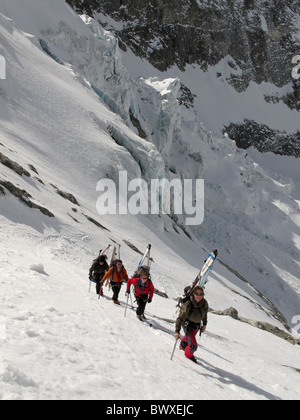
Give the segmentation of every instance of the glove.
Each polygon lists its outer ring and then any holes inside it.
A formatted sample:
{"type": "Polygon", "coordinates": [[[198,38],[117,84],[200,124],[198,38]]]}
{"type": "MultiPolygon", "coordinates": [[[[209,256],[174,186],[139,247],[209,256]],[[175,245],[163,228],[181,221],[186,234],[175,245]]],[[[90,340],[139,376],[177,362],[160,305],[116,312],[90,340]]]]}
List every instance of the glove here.
{"type": "Polygon", "coordinates": [[[149,305],[152,301],[152,299],[150,297],[148,300],[149,305]]]}
{"type": "Polygon", "coordinates": [[[130,296],[130,289],[127,289],[125,293],[126,296],[130,296]]]}

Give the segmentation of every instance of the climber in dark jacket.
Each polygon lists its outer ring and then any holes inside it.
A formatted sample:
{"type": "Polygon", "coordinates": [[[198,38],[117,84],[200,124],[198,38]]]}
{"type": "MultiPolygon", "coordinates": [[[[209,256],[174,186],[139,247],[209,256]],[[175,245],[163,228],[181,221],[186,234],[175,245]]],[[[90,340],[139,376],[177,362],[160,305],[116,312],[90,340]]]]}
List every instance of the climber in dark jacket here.
{"type": "Polygon", "coordinates": [[[185,303],[181,309],[180,314],[176,322],[176,331],[174,336],[176,340],[179,340],[181,327],[183,327],[186,335],[181,342],[180,349],[185,351],[185,356],[189,359],[195,361],[194,353],[196,352],[198,345],[196,340],[196,336],[200,329],[203,333],[206,329],[207,323],[207,316],[209,308],[207,301],[204,298],[204,289],[201,287],[196,287],[192,295],[189,300],[185,303]],[[201,328],[201,323],[203,325],[201,328]]]}
{"type": "Polygon", "coordinates": [[[100,289],[102,285],[101,282],[104,276],[109,269],[109,267],[106,260],[107,260],[107,256],[106,255],[102,255],[95,260],[89,271],[89,276],[90,280],[95,282],[96,284],[96,292],[98,296],[100,294],[100,290],[101,290],[101,294],[103,297],[103,290],[100,289]]]}

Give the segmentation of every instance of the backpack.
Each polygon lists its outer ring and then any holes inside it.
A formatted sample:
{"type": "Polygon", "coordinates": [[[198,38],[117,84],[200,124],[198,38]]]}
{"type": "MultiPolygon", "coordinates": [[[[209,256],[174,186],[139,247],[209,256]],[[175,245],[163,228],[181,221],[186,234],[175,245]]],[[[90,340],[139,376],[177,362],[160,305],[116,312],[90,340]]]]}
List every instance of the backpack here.
{"type": "Polygon", "coordinates": [[[180,308],[187,302],[188,302],[192,294],[193,287],[191,286],[189,286],[184,289],[184,295],[179,298],[178,305],[176,305],[180,308]]]}
{"type": "Polygon", "coordinates": [[[141,271],[145,271],[147,273],[148,277],[148,278],[151,282],[151,278],[150,269],[148,266],[143,266],[141,267],[134,273],[133,278],[138,278],[140,277],[140,273],[141,271]]]}

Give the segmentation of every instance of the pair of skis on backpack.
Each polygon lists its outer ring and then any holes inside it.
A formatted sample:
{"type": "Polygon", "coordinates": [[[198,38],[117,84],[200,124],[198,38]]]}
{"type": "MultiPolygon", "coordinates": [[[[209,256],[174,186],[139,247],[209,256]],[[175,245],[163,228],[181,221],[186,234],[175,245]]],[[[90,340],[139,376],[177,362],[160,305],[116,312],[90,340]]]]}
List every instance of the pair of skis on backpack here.
{"type": "Polygon", "coordinates": [[[193,293],[194,289],[199,286],[203,288],[204,288],[208,281],[208,277],[210,273],[213,269],[214,263],[216,261],[218,254],[218,250],[216,249],[208,255],[206,261],[205,259],[204,264],[198,275],[192,284],[191,284],[184,289],[184,294],[180,297],[178,302],[177,309],[174,316],[177,317],[184,303],[186,303],[190,298],[193,293]]]}

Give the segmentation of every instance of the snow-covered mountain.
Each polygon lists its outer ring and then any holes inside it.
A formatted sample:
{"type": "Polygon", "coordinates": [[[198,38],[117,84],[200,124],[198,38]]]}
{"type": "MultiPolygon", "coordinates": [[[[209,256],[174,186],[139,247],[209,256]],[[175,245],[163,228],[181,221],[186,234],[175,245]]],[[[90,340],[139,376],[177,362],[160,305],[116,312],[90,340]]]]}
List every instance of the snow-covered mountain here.
{"type": "MultiPolygon", "coordinates": [[[[121,54],[116,38],[96,21],[86,16],[79,16],[62,0],[14,0],[0,0],[0,54],[6,61],[6,80],[0,80],[0,213],[1,227],[0,398],[4,399],[81,398],[119,399],[199,399],[200,390],[203,398],[280,399],[299,398],[297,363],[299,347],[261,329],[270,324],[279,336],[289,331],[298,339],[299,289],[299,208],[300,196],[299,163],[296,158],[261,154],[254,150],[240,151],[228,137],[216,137],[199,120],[198,106],[184,78],[198,77],[197,69],[182,74],[178,69],[164,78],[148,63],[129,53],[121,54]],[[181,217],[138,215],[99,216],[96,209],[98,180],[106,179],[117,180],[120,171],[128,171],[129,179],[176,178],[205,178],[205,222],[196,229],[185,225],[181,217]],[[115,308],[107,297],[99,301],[94,293],[89,293],[88,270],[98,251],[109,243],[121,243],[121,255],[130,275],[134,272],[142,252],[150,242],[153,250],[152,275],[156,288],[168,295],[168,299],[156,295],[147,313],[155,328],[138,324],[133,310],[124,318],[123,308],[115,308]],[[178,349],[173,362],[169,361],[174,341],[172,324],[164,320],[172,318],[176,304],[174,300],[197,274],[206,254],[216,247],[220,250],[220,257],[206,289],[207,299],[215,313],[210,313],[208,333],[201,339],[199,355],[203,365],[190,366],[178,349]],[[216,314],[229,307],[234,307],[245,322],[216,314]],[[192,391],[188,385],[192,381],[199,384],[192,391]]],[[[234,95],[227,95],[229,106],[234,95]]]]}

